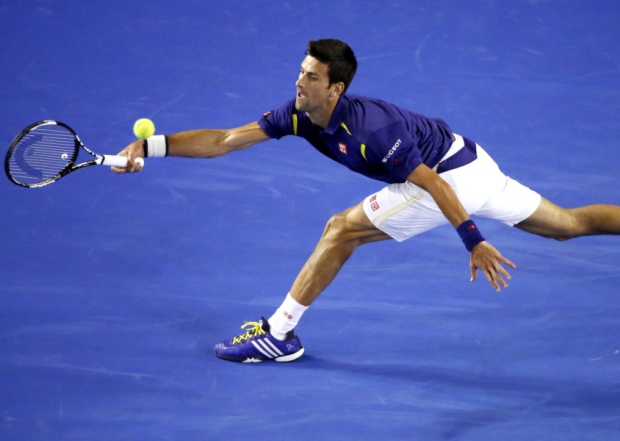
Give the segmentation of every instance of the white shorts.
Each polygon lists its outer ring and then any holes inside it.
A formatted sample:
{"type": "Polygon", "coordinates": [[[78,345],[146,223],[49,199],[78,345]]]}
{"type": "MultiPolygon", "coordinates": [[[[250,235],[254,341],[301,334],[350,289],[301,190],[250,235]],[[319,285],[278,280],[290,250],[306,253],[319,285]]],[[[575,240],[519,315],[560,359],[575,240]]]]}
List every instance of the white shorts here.
{"type": "MultiPolygon", "coordinates": [[[[450,185],[468,214],[498,220],[510,226],[517,224],[532,215],[541,203],[541,195],[503,174],[496,163],[481,147],[477,144],[477,158],[469,164],[440,174],[443,179],[450,185]]],[[[363,207],[366,215],[377,228],[400,242],[448,222],[431,196],[423,189],[408,181],[404,183],[391,184],[364,200],[363,207]]],[[[441,160],[445,160],[463,147],[463,138],[455,134],[455,141],[449,151],[441,160]]]]}

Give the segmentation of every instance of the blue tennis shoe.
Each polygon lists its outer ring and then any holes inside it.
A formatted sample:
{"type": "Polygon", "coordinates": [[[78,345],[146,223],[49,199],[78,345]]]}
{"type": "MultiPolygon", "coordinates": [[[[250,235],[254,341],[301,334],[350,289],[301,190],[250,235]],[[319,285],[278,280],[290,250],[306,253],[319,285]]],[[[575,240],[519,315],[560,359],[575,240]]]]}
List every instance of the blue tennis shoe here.
{"type": "Polygon", "coordinates": [[[222,359],[232,361],[246,363],[252,363],[261,362],[265,360],[273,360],[277,362],[288,362],[296,360],[303,355],[304,349],[299,339],[295,334],[293,330],[289,331],[284,341],[278,340],[271,335],[268,321],[262,317],[259,322],[246,322],[241,329],[249,328],[245,333],[216,345],[214,349],[216,356],[222,359]]]}

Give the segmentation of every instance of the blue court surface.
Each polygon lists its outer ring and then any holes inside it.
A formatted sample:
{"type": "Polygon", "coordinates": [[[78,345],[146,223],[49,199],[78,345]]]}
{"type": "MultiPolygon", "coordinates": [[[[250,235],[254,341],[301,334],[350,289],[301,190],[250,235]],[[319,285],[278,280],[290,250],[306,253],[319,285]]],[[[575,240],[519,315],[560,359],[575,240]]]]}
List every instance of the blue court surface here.
{"type": "MultiPolygon", "coordinates": [[[[149,159],[142,174],[117,176],[104,167],[85,169],[43,189],[21,189],[3,178],[0,184],[2,263],[0,267],[0,439],[4,441],[83,440],[481,440],[610,441],[620,439],[620,238],[601,236],[558,242],[533,236],[495,222],[477,220],[487,239],[518,265],[509,288],[496,294],[484,279],[469,284],[468,254],[453,230],[446,226],[402,243],[384,242],[361,247],[296,328],[307,354],[295,363],[244,365],[217,360],[212,351],[213,344],[240,333],[243,322],[269,316],[279,306],[329,218],[383,187],[324,158],[302,140],[289,137],[213,160],[149,159]]],[[[620,202],[620,5],[612,0],[577,0],[199,1],[4,0],[0,5],[0,91],[2,118],[0,142],[6,149],[22,127],[41,119],[57,119],[73,126],[87,146],[102,153],[116,153],[133,140],[132,125],[137,118],[152,117],[160,134],[205,127],[224,128],[250,123],[293,96],[299,67],[308,39],[335,37],[349,42],[361,63],[350,92],[379,97],[426,115],[444,118],[456,132],[478,141],[507,173],[561,206],[620,202]]]]}

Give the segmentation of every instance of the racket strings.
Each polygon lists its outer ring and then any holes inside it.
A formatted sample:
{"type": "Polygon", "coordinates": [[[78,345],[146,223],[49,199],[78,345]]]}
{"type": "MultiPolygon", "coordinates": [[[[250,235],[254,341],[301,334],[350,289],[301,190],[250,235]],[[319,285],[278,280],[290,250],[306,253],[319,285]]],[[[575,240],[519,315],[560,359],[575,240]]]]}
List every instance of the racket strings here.
{"type": "Polygon", "coordinates": [[[14,145],[8,160],[8,167],[13,178],[25,184],[35,184],[54,178],[74,163],[78,152],[78,144],[73,134],[64,127],[55,125],[39,126],[27,133],[14,145]]]}

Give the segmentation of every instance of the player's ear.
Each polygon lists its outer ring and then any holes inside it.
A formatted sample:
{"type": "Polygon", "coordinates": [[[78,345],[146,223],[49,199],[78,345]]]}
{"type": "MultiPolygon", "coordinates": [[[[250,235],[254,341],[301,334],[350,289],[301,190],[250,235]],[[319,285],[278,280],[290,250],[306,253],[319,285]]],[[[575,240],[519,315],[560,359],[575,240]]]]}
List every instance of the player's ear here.
{"type": "Polygon", "coordinates": [[[345,87],[344,83],[343,82],[340,82],[332,84],[331,89],[330,96],[338,97],[342,95],[344,93],[345,87]]]}

